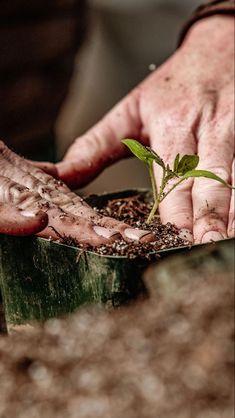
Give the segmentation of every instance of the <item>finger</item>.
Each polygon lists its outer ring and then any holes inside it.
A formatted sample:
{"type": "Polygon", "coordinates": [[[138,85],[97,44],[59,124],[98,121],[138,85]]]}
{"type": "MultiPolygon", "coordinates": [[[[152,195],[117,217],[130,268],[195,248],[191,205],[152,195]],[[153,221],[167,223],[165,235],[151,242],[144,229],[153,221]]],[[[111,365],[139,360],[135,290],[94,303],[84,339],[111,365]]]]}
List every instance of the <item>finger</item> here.
{"type": "Polygon", "coordinates": [[[95,215],[95,212],[92,212],[92,216],[87,217],[83,216],[75,216],[70,213],[67,213],[54,203],[44,199],[36,192],[31,192],[27,187],[20,185],[6,177],[0,175],[0,201],[4,203],[15,205],[21,210],[37,212],[42,209],[49,217],[48,226],[38,235],[46,238],[51,237],[55,239],[63,239],[66,237],[72,237],[77,243],[88,244],[94,246],[98,246],[115,241],[121,234],[125,240],[134,240],[144,242],[153,240],[153,236],[148,231],[136,230],[121,222],[115,221],[110,218],[103,218],[95,215]]]}
{"type": "Polygon", "coordinates": [[[137,241],[145,243],[145,242],[149,242],[154,240],[154,236],[153,235],[150,231],[137,228],[130,227],[129,225],[123,222],[117,221],[115,219],[108,217],[104,217],[98,216],[94,221],[96,224],[110,230],[110,231],[114,230],[118,231],[121,236],[122,236],[124,240],[129,241],[137,241]]]}
{"type": "MultiPolygon", "coordinates": [[[[35,192],[34,203],[40,204],[50,215],[52,206],[47,206],[49,202],[53,204],[57,207],[57,212],[53,219],[53,224],[56,223],[56,227],[58,231],[58,235],[65,234],[69,234],[70,223],[60,221],[61,210],[69,215],[81,217],[78,223],[75,218],[72,217],[75,228],[76,234],[79,234],[79,241],[86,241],[95,245],[105,243],[100,241],[100,236],[113,240],[113,236],[120,234],[127,240],[131,239],[145,242],[153,239],[153,235],[146,231],[134,230],[127,225],[111,219],[101,217],[78,196],[66,188],[62,193],[61,188],[46,184],[47,178],[43,178],[44,182],[33,175],[28,171],[28,162],[19,157],[15,154],[11,152],[8,148],[4,147],[2,154],[0,156],[0,165],[1,171],[4,176],[3,182],[8,182],[9,178],[16,183],[20,179],[21,186],[17,185],[5,186],[6,188],[10,188],[13,200],[21,192],[21,199],[26,199],[33,196],[28,190],[35,192]],[[94,224],[102,226],[104,229],[96,229],[89,227],[94,224]],[[84,236],[86,230],[87,236],[84,236]],[[22,189],[22,186],[27,187],[22,189]],[[83,221],[80,220],[83,216],[83,221]],[[68,228],[65,232],[65,227],[68,228]]],[[[43,233],[55,236],[47,230],[43,233]]],[[[38,177],[39,169],[36,176],[38,177]]]]}
{"type": "MultiPolygon", "coordinates": [[[[45,172],[41,169],[34,165],[28,160],[21,157],[8,148],[4,143],[5,142],[0,141],[0,157],[1,171],[2,175],[6,175],[2,173],[3,165],[6,161],[13,166],[21,170],[21,176],[24,176],[24,172],[29,177],[36,179],[45,185],[54,189],[60,190],[64,192],[69,190],[66,185],[61,182],[45,172]]],[[[55,166],[55,170],[57,174],[57,171],[55,166]]],[[[19,181],[19,176],[18,178],[16,181],[19,181]]]]}
{"type": "MultiPolygon", "coordinates": [[[[49,185],[40,180],[33,175],[28,171],[23,171],[17,160],[17,165],[15,165],[4,158],[0,155],[0,168],[2,175],[11,180],[24,186],[30,190],[39,194],[43,198],[56,204],[58,203],[66,205],[72,202],[72,200],[69,193],[62,192],[60,188],[56,186],[56,183],[53,188],[51,183],[49,180],[49,185]]],[[[81,199],[74,194],[74,198],[76,197],[79,199],[81,199]]],[[[22,158],[22,167],[24,162],[22,158]]],[[[46,181],[46,179],[43,180],[46,181]]]]}
{"type": "Polygon", "coordinates": [[[83,199],[73,192],[71,192],[61,181],[58,185],[58,181],[49,176],[34,167],[26,160],[14,153],[3,144],[2,151],[0,155],[0,168],[2,176],[4,176],[9,179],[24,186],[30,190],[39,194],[44,199],[57,205],[66,212],[76,216],[94,217],[96,214],[83,199]]]}
{"type": "MultiPolygon", "coordinates": [[[[37,235],[47,238],[50,237],[57,239],[70,236],[71,237],[78,242],[85,243],[92,245],[100,245],[108,241],[97,234],[93,228],[93,224],[82,217],[74,217],[69,214],[67,214],[56,205],[41,198],[39,194],[35,192],[31,192],[28,188],[18,184],[7,177],[0,176],[0,202],[4,203],[11,206],[16,205],[19,211],[25,214],[30,212],[37,213],[41,210],[48,216],[48,224],[46,228],[37,235]]],[[[6,210],[4,213],[7,215],[6,210]]]]}
{"type": "MultiPolygon", "coordinates": [[[[234,218],[235,212],[235,193],[234,188],[231,193],[231,197],[229,214],[228,227],[228,236],[230,237],[234,237],[235,233],[235,222],[234,218]]],[[[233,160],[232,173],[232,180],[233,188],[235,185],[235,160],[233,160]]]]}
{"type": "Polygon", "coordinates": [[[126,137],[141,138],[141,125],[139,117],[139,108],[138,104],[139,98],[139,89],[137,88],[124,99],[97,124],[84,135],[78,138],[66,154],[63,161],[56,165],[58,172],[59,178],[71,187],[80,187],[86,184],[98,175],[103,169],[119,159],[129,155],[127,148],[120,141],[126,137]]]}
{"type": "Polygon", "coordinates": [[[95,228],[96,225],[92,223],[81,217],[76,217],[67,214],[54,207],[50,207],[47,212],[49,219],[48,226],[42,231],[37,235],[45,238],[51,238],[57,240],[61,240],[66,242],[66,239],[70,239],[71,242],[74,242],[74,245],[83,244],[90,245],[96,247],[108,243],[112,243],[117,237],[119,231],[107,231],[107,235],[99,233],[95,228]]]}
{"type": "MultiPolygon", "coordinates": [[[[194,154],[196,151],[196,143],[193,131],[193,127],[195,124],[195,119],[194,114],[187,113],[187,119],[185,113],[185,109],[175,108],[171,111],[168,109],[164,111],[164,108],[160,111],[158,106],[154,113],[159,115],[157,119],[150,112],[148,124],[150,128],[149,132],[152,148],[160,155],[162,159],[172,167],[174,159],[178,153],[182,155],[187,154],[194,154]]],[[[177,226],[182,232],[182,237],[192,241],[193,219],[193,215],[191,194],[192,182],[190,180],[181,184],[169,194],[166,198],[160,205],[160,215],[163,223],[171,222],[177,226]]],[[[162,168],[156,165],[155,171],[158,188],[159,190],[162,177],[162,168]]],[[[174,184],[171,181],[171,186],[174,184]]]]}
{"type": "MultiPolygon", "coordinates": [[[[58,181],[42,172],[40,169],[34,167],[27,161],[14,153],[3,144],[0,154],[0,169],[2,175],[26,187],[32,191],[37,192],[41,197],[54,203],[63,206],[71,210],[77,206],[82,208],[84,206],[88,207],[84,201],[82,205],[82,199],[74,193],[69,190],[61,181],[58,181]]],[[[83,215],[83,211],[78,209],[76,214],[83,215]]]]}
{"type": "MultiPolygon", "coordinates": [[[[134,240],[144,242],[148,242],[153,240],[153,235],[147,231],[143,230],[130,228],[128,225],[114,220],[110,218],[100,216],[82,199],[77,195],[69,190],[65,185],[58,186],[58,182],[54,179],[32,166],[31,163],[23,159],[6,147],[4,143],[0,143],[0,167],[2,175],[6,178],[13,180],[16,184],[19,180],[21,185],[32,191],[37,192],[36,202],[40,200],[39,196],[47,201],[59,206],[59,208],[68,214],[82,217],[88,221],[83,223],[83,236],[86,229],[87,231],[87,240],[91,243],[91,233],[90,228],[87,229],[89,222],[103,227],[103,229],[96,229],[95,233],[105,238],[110,238],[120,233],[125,240],[134,240]]],[[[57,224],[58,234],[64,233],[65,222],[61,223],[59,220],[59,227],[57,224]]],[[[76,224],[76,232],[79,233],[81,222],[76,224]]],[[[41,205],[46,209],[46,203],[41,201],[41,205]]],[[[97,239],[93,239],[92,242],[97,246],[97,239]]],[[[92,228],[92,235],[97,238],[94,234],[94,230],[92,228]]],[[[50,233],[46,229],[45,234],[50,233]]],[[[28,189],[25,194],[28,196],[28,189]]],[[[84,242],[85,237],[81,238],[84,242]]],[[[19,188],[19,184],[15,189],[19,188]]],[[[57,216],[61,215],[58,212],[57,216]]]]}
{"type": "Polygon", "coordinates": [[[50,209],[47,213],[49,217],[48,227],[38,234],[40,237],[51,237],[55,239],[63,239],[67,237],[74,239],[77,243],[90,245],[96,247],[106,244],[109,244],[117,240],[121,233],[125,241],[131,241],[148,242],[154,239],[153,235],[148,231],[131,228],[126,225],[119,222],[115,225],[113,224],[110,226],[104,222],[104,226],[102,226],[98,223],[89,221],[81,217],[75,217],[62,213],[58,216],[57,210],[50,209]]]}
{"type": "Polygon", "coordinates": [[[67,214],[56,205],[44,199],[36,192],[31,192],[28,188],[18,184],[7,177],[0,176],[0,201],[4,203],[15,205],[21,210],[28,212],[37,212],[42,209],[48,216],[48,226],[38,235],[45,237],[52,237],[57,239],[60,237],[70,236],[79,242],[84,242],[89,243],[92,245],[100,245],[105,242],[96,233],[93,229],[92,223],[81,217],[74,217],[69,214],[67,214]]]}
{"type": "Polygon", "coordinates": [[[34,166],[40,169],[47,174],[48,174],[56,179],[58,179],[58,173],[55,164],[49,162],[45,162],[35,161],[25,159],[25,162],[29,163],[29,164],[34,166]]]}
{"type": "Polygon", "coordinates": [[[47,224],[48,220],[47,214],[41,211],[36,212],[32,211],[26,211],[21,210],[15,206],[4,203],[0,203],[0,233],[4,234],[20,236],[32,235],[36,234],[45,228],[47,224]]]}
{"type": "Polygon", "coordinates": [[[71,192],[69,193],[70,201],[67,203],[61,204],[60,206],[65,212],[77,216],[85,218],[83,219],[91,220],[96,226],[100,226],[102,228],[96,228],[96,233],[100,234],[107,238],[114,235],[112,232],[115,231],[115,234],[119,233],[123,238],[123,239],[128,241],[133,240],[143,242],[149,242],[154,240],[154,236],[150,232],[146,230],[141,230],[137,228],[132,228],[127,224],[116,220],[110,217],[105,217],[100,215],[96,212],[83,200],[78,196],[71,192]]]}
{"type": "MultiPolygon", "coordinates": [[[[231,190],[225,187],[221,184],[215,181],[208,179],[196,179],[194,183],[192,197],[193,197],[194,217],[194,235],[196,242],[203,242],[216,241],[227,237],[227,228],[228,218],[231,196],[231,190]]],[[[209,170],[223,178],[226,182],[231,182],[231,171],[233,156],[231,150],[233,150],[233,139],[231,117],[232,112],[224,113],[218,116],[218,111],[215,116],[206,119],[203,125],[199,136],[198,151],[200,158],[199,168],[209,170]]],[[[226,108],[223,105],[222,109],[226,108]]]]}

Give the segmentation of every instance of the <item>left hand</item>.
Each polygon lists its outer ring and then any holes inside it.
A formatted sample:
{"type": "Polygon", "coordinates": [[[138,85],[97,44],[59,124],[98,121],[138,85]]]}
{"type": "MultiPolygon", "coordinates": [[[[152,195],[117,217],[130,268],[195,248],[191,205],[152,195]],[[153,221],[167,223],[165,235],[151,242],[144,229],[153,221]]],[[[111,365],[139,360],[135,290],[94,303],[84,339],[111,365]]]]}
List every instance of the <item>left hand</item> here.
{"type": "MultiPolygon", "coordinates": [[[[115,220],[109,217],[101,216],[76,194],[70,191],[66,185],[33,165],[13,152],[0,140],[0,233],[19,236],[36,234],[46,238],[51,237],[55,239],[63,238],[67,238],[67,242],[85,244],[93,246],[99,246],[103,244],[110,244],[122,236],[125,241],[132,241],[147,242],[153,240],[153,236],[149,231],[131,227],[127,224],[115,220]]],[[[50,171],[54,168],[48,164],[45,170],[50,171]]]]}

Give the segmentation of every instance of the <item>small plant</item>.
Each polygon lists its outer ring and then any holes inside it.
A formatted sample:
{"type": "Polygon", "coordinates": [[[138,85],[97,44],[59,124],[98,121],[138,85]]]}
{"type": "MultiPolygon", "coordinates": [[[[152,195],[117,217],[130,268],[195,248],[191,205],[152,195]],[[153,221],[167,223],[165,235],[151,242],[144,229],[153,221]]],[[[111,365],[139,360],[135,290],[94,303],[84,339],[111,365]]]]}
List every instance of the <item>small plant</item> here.
{"type": "Polygon", "coordinates": [[[153,200],[153,206],[146,222],[150,224],[160,204],[169,194],[173,190],[181,183],[188,178],[203,177],[215,180],[227,187],[234,188],[223,180],[223,179],[211,172],[206,170],[195,170],[199,162],[199,156],[195,155],[185,155],[181,157],[177,154],[172,168],[170,168],[169,164],[165,164],[163,160],[149,147],[144,146],[136,140],[130,139],[121,140],[131,151],[135,156],[147,165],[151,181],[153,200]],[[159,192],[157,189],[153,168],[154,163],[158,164],[162,169],[162,177],[159,192]],[[178,179],[166,192],[166,189],[171,179],[178,179]]]}

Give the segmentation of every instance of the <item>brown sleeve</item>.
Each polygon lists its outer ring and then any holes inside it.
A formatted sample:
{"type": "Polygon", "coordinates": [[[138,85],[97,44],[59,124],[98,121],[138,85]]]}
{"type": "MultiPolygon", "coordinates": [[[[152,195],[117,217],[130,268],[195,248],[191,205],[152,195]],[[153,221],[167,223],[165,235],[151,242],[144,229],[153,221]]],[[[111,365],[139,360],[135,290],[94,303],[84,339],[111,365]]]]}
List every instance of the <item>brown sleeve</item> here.
{"type": "Polygon", "coordinates": [[[235,1],[233,0],[229,0],[225,1],[221,0],[215,0],[208,3],[202,5],[198,7],[194,13],[190,18],[185,24],[180,34],[178,45],[179,47],[182,43],[187,33],[193,24],[199,20],[210,16],[218,14],[223,15],[234,15],[235,13],[235,1]]]}
{"type": "Polygon", "coordinates": [[[60,108],[67,93],[77,51],[83,40],[86,30],[86,0],[11,0],[0,7],[0,137],[12,148],[18,153],[32,159],[51,159],[54,152],[54,126],[60,108]]]}

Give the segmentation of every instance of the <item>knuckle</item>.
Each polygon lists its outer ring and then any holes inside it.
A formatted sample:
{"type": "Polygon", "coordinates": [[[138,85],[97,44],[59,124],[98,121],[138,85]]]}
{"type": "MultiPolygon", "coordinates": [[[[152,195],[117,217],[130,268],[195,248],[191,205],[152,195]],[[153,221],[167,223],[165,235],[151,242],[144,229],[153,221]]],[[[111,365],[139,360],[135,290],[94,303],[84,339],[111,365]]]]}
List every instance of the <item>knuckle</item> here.
{"type": "Polygon", "coordinates": [[[31,200],[36,200],[39,196],[36,192],[31,192],[28,188],[17,183],[6,177],[2,176],[0,176],[0,201],[10,203],[19,204],[28,200],[33,201],[31,200]]]}
{"type": "Polygon", "coordinates": [[[15,203],[19,201],[26,190],[26,188],[5,177],[6,178],[1,178],[0,195],[0,197],[1,201],[6,202],[13,202],[15,203]]]}
{"type": "Polygon", "coordinates": [[[5,151],[8,150],[8,149],[5,143],[1,140],[0,141],[0,154],[4,154],[5,151]]]}
{"type": "MultiPolygon", "coordinates": [[[[212,172],[216,175],[223,179],[224,181],[229,182],[230,180],[230,173],[227,167],[221,166],[215,165],[217,166],[211,165],[206,169],[212,172]]],[[[223,186],[223,185],[217,182],[216,181],[216,185],[219,186],[223,186]]],[[[208,178],[208,182],[211,182],[210,178],[209,180],[208,178]]],[[[213,183],[215,183],[214,181],[213,183]]]]}
{"type": "MultiPolygon", "coordinates": [[[[228,167],[227,167],[220,165],[209,164],[209,165],[202,162],[201,161],[199,170],[200,169],[211,172],[226,182],[229,183],[231,179],[231,173],[228,167]]],[[[213,179],[202,177],[198,178],[195,178],[195,184],[198,185],[200,184],[203,188],[221,188],[221,187],[225,189],[225,186],[221,183],[213,179]]],[[[199,190],[197,189],[197,191],[201,191],[199,190]]],[[[209,154],[208,157],[209,159],[209,154]]]]}
{"type": "Polygon", "coordinates": [[[42,196],[47,199],[50,200],[53,191],[52,190],[50,187],[46,186],[43,184],[38,184],[37,189],[37,193],[41,196],[42,196]]]}
{"type": "Polygon", "coordinates": [[[3,157],[8,157],[11,153],[11,151],[4,142],[0,140],[0,155],[1,153],[3,157]]]}
{"type": "Polygon", "coordinates": [[[1,139],[0,141],[0,151],[2,151],[2,149],[3,149],[5,145],[3,141],[1,139]]]}
{"type": "MultiPolygon", "coordinates": [[[[175,195],[188,193],[191,189],[193,185],[194,179],[192,178],[190,178],[180,184],[172,191],[172,195],[175,194],[175,195]]],[[[174,179],[169,180],[168,184],[166,188],[166,191],[176,184],[179,180],[174,178],[174,179]]]]}
{"type": "Polygon", "coordinates": [[[187,115],[186,110],[182,104],[178,108],[177,105],[170,106],[166,103],[159,102],[157,106],[157,114],[160,122],[164,124],[164,126],[175,127],[181,127],[179,128],[185,127],[185,116],[187,115]]]}

